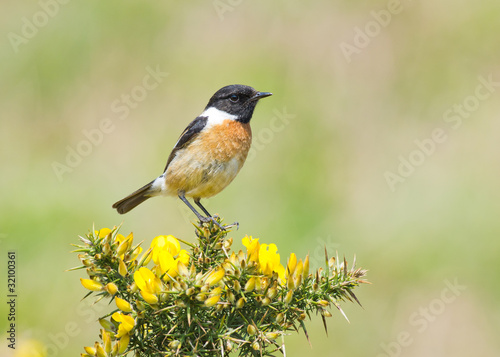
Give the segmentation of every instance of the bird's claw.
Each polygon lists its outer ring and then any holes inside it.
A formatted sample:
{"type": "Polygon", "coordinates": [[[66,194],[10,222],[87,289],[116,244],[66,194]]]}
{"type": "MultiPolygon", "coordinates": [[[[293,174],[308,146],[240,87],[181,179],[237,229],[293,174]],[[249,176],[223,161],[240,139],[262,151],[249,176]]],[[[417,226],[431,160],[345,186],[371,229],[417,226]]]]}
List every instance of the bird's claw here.
{"type": "Polygon", "coordinates": [[[199,217],[200,221],[200,223],[207,223],[211,222],[217,226],[220,229],[224,231],[231,228],[236,227],[237,231],[239,228],[239,223],[237,222],[235,222],[231,224],[226,225],[222,225],[218,222],[217,218],[219,217],[217,215],[213,215],[215,216],[203,217],[204,216],[199,217]]]}
{"type": "Polygon", "coordinates": [[[236,230],[240,229],[239,228],[239,222],[232,222],[234,223],[223,226],[224,230],[227,228],[227,229],[231,228],[236,227],[236,230]]]}

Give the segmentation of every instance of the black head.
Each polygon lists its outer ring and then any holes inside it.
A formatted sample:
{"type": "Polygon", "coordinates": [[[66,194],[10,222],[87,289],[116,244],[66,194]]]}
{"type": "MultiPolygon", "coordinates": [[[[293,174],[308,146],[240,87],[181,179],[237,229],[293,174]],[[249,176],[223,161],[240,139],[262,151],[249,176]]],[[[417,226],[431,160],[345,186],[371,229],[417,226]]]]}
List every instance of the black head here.
{"type": "Polygon", "coordinates": [[[238,121],[245,123],[249,123],[256,105],[259,99],[272,95],[272,93],[266,92],[260,92],[249,86],[241,85],[229,85],[218,90],[211,98],[206,108],[214,107],[219,110],[223,111],[236,116],[238,121]]]}

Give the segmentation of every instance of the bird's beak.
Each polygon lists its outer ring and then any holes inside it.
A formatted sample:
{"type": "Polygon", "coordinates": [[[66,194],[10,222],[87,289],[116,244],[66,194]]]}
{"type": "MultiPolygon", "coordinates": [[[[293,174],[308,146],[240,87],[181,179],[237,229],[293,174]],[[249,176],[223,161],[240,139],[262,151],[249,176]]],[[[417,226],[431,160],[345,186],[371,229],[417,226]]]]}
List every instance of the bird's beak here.
{"type": "Polygon", "coordinates": [[[256,101],[261,99],[272,95],[272,93],[268,92],[257,92],[254,96],[249,99],[252,101],[256,101]]]}

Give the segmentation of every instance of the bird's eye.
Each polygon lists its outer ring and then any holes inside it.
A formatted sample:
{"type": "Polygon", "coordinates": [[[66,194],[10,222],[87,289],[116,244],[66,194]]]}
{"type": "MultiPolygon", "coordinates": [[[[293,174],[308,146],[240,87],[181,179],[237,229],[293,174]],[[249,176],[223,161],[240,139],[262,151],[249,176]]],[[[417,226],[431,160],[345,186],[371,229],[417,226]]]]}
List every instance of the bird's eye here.
{"type": "Polygon", "coordinates": [[[235,103],[239,101],[240,97],[238,95],[234,94],[232,96],[231,94],[229,98],[231,102],[235,103]]]}

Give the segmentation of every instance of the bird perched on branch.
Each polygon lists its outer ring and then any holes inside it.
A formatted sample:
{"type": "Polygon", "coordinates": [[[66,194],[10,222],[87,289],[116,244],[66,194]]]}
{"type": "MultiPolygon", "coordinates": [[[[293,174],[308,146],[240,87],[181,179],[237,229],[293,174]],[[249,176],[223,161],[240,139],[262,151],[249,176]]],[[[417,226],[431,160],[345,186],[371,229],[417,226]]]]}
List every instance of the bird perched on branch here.
{"type": "Polygon", "coordinates": [[[212,96],[203,112],[187,126],[175,145],[168,159],[163,174],[141,188],[111,206],[121,214],[126,213],[149,198],[160,195],[173,196],[177,195],[194,213],[201,222],[205,223],[211,221],[219,225],[212,215],[200,204],[200,199],[214,196],[223,190],[236,176],[244,164],[251,144],[252,137],[250,122],[255,108],[259,100],[272,95],[272,93],[257,91],[251,87],[243,85],[230,85],[220,89],[212,96]],[[203,212],[206,216],[199,213],[186,198],[192,198],[194,202],[203,212]]]}

